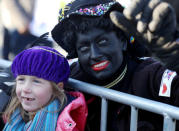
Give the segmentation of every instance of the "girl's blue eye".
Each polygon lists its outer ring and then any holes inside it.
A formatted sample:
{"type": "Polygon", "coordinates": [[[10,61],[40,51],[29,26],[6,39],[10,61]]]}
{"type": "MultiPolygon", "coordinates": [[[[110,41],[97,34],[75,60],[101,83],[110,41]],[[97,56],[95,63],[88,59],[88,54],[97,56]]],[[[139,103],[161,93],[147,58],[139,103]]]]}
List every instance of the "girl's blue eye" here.
{"type": "Polygon", "coordinates": [[[15,80],[17,81],[24,81],[26,79],[22,78],[18,78],[18,79],[15,80]]]}
{"type": "Polygon", "coordinates": [[[21,84],[25,82],[25,78],[21,77],[17,78],[16,81],[17,83],[21,84]]]}
{"type": "Polygon", "coordinates": [[[37,83],[41,83],[41,81],[39,80],[35,80],[37,79],[33,80],[33,82],[37,83]]]}

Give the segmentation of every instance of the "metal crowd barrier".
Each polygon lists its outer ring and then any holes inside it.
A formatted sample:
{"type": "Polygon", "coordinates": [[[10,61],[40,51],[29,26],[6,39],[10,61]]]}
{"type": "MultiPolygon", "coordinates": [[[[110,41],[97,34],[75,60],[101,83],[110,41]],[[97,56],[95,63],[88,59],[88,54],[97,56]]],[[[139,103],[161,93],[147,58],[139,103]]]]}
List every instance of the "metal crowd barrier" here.
{"type": "MultiPolygon", "coordinates": [[[[125,93],[124,93],[110,89],[109,89],[99,86],[87,83],[77,80],[70,78],[68,84],[70,86],[77,90],[90,94],[101,97],[102,101],[101,106],[101,124],[100,131],[106,131],[107,123],[107,116],[108,104],[108,100],[109,100],[121,103],[127,105],[131,106],[131,118],[130,131],[137,131],[138,111],[140,109],[141,109],[158,114],[163,116],[164,118],[163,127],[163,131],[175,131],[176,125],[176,120],[179,120],[179,107],[172,106],[170,105],[155,101],[143,98],[125,93]]],[[[10,61],[2,60],[0,58],[0,67],[4,67],[3,68],[10,66],[11,62],[10,61]]]]}
{"type": "Polygon", "coordinates": [[[70,78],[68,84],[75,89],[86,93],[101,97],[102,101],[101,106],[101,131],[106,131],[107,120],[108,100],[110,100],[121,103],[127,105],[131,106],[131,118],[130,131],[137,131],[138,111],[138,109],[141,109],[158,114],[164,116],[163,131],[175,131],[176,124],[176,120],[179,120],[179,107],[172,106],[170,105],[155,101],[132,95],[125,93],[124,93],[110,89],[109,89],[99,86],[94,85],[80,81],[70,78]]]}
{"type": "Polygon", "coordinates": [[[12,62],[7,60],[1,59],[0,60],[0,68],[5,68],[10,66],[12,62]]]}

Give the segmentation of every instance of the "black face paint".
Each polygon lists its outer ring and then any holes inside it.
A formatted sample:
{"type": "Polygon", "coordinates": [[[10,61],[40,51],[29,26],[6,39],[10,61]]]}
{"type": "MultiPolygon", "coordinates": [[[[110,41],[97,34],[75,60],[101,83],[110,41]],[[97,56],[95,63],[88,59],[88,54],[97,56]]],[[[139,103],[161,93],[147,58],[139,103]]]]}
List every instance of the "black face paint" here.
{"type": "Polygon", "coordinates": [[[85,33],[86,34],[78,33],[77,34],[77,39],[76,48],[78,55],[79,61],[82,67],[87,73],[96,78],[102,80],[110,77],[118,70],[122,63],[123,59],[123,51],[126,43],[122,42],[118,37],[115,32],[105,32],[107,31],[100,29],[94,28],[85,33]]]}

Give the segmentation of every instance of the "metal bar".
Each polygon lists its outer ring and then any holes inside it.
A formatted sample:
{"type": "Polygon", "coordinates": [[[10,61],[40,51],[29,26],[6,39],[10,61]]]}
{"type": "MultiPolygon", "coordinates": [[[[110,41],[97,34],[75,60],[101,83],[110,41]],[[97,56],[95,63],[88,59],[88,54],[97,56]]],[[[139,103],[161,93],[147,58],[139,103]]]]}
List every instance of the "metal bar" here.
{"type": "Polygon", "coordinates": [[[104,98],[102,98],[102,102],[101,111],[101,120],[100,131],[106,131],[107,123],[107,115],[108,105],[108,101],[104,98]]]}
{"type": "Polygon", "coordinates": [[[176,125],[176,120],[172,119],[171,117],[166,114],[164,114],[164,120],[163,127],[163,131],[175,131],[176,125]]]}
{"type": "Polygon", "coordinates": [[[137,127],[138,115],[138,109],[136,107],[132,106],[131,107],[131,119],[130,123],[131,121],[130,126],[130,131],[137,131],[137,127]]]}
{"type": "Polygon", "coordinates": [[[0,67],[2,68],[6,68],[10,66],[12,62],[7,60],[1,59],[0,60],[0,67]]]}
{"type": "Polygon", "coordinates": [[[147,110],[145,111],[153,112],[159,114],[164,115],[164,112],[169,115],[169,116],[178,120],[179,120],[179,108],[177,107],[166,104],[159,102],[143,98],[125,93],[113,90],[87,83],[77,80],[70,78],[68,84],[74,89],[91,94],[98,96],[103,97],[110,100],[125,104],[125,105],[134,106],[140,109],[147,110]]]}

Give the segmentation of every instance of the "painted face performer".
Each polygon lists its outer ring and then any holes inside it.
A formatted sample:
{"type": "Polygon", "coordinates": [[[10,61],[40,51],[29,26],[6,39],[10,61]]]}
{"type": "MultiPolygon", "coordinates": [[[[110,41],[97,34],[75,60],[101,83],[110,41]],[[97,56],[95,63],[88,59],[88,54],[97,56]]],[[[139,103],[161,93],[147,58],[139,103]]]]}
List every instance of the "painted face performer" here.
{"type": "Polygon", "coordinates": [[[56,50],[49,47],[43,46],[36,46],[25,50],[18,54],[13,61],[12,66],[12,72],[16,80],[16,86],[12,93],[12,98],[10,103],[4,113],[4,119],[6,120],[6,124],[3,131],[9,131],[20,130],[27,131],[25,130],[35,131],[33,130],[55,131],[75,130],[84,131],[85,124],[87,113],[87,109],[83,95],[79,92],[65,93],[63,89],[64,85],[68,81],[70,71],[68,62],[66,58],[56,50]],[[76,113],[75,115],[72,115],[71,112],[76,113]]]}
{"type": "MultiPolygon", "coordinates": [[[[141,26],[134,31],[134,28],[127,28],[124,23],[121,24],[119,18],[126,21],[128,26],[133,27],[129,24],[134,18],[132,17],[128,20],[122,16],[123,7],[118,3],[111,0],[76,0],[68,4],[65,9],[60,10],[59,22],[52,31],[52,36],[56,42],[68,52],[69,58],[73,58],[78,57],[78,61],[71,65],[71,77],[73,78],[119,91],[154,100],[177,106],[179,106],[179,78],[175,71],[170,70],[165,67],[159,62],[150,58],[142,59],[137,56],[145,55],[144,48],[139,44],[150,44],[149,49],[153,46],[153,51],[161,51],[158,59],[159,58],[163,61],[164,56],[168,58],[167,51],[163,49],[164,42],[170,42],[168,41],[174,38],[169,35],[174,33],[172,29],[167,38],[161,35],[147,31],[147,35],[144,32],[149,28],[145,25],[141,30],[141,26]],[[137,33],[142,32],[143,29],[145,36],[141,36],[137,33]],[[135,42],[133,37],[130,42],[130,35],[135,35],[135,42]],[[166,84],[167,90],[163,89],[166,84]],[[123,24],[125,28],[121,28],[121,26],[123,24]],[[115,25],[111,22],[115,22],[115,25]],[[166,79],[167,76],[170,79],[166,79]],[[161,44],[161,50],[160,49],[161,44]]],[[[109,102],[107,131],[128,131],[130,127],[130,108],[125,105],[113,102],[109,102]]],[[[147,112],[141,111],[139,112],[138,127],[138,131],[157,131],[162,130],[163,121],[163,117],[147,112]]],[[[89,109],[88,125],[90,130],[95,131],[99,131],[100,121],[100,104],[98,98],[92,100],[90,96],[86,96],[86,98],[93,101],[88,105],[89,109]]],[[[139,9],[146,4],[160,6],[159,2],[153,1],[154,3],[143,1],[133,4],[139,6],[139,8],[131,7],[131,10],[124,10],[126,16],[134,15],[135,9],[139,9]]],[[[166,66],[169,65],[170,61],[166,61],[166,66]]],[[[176,62],[174,67],[178,67],[176,62]]],[[[179,68],[171,68],[175,70],[179,68]]]]}

